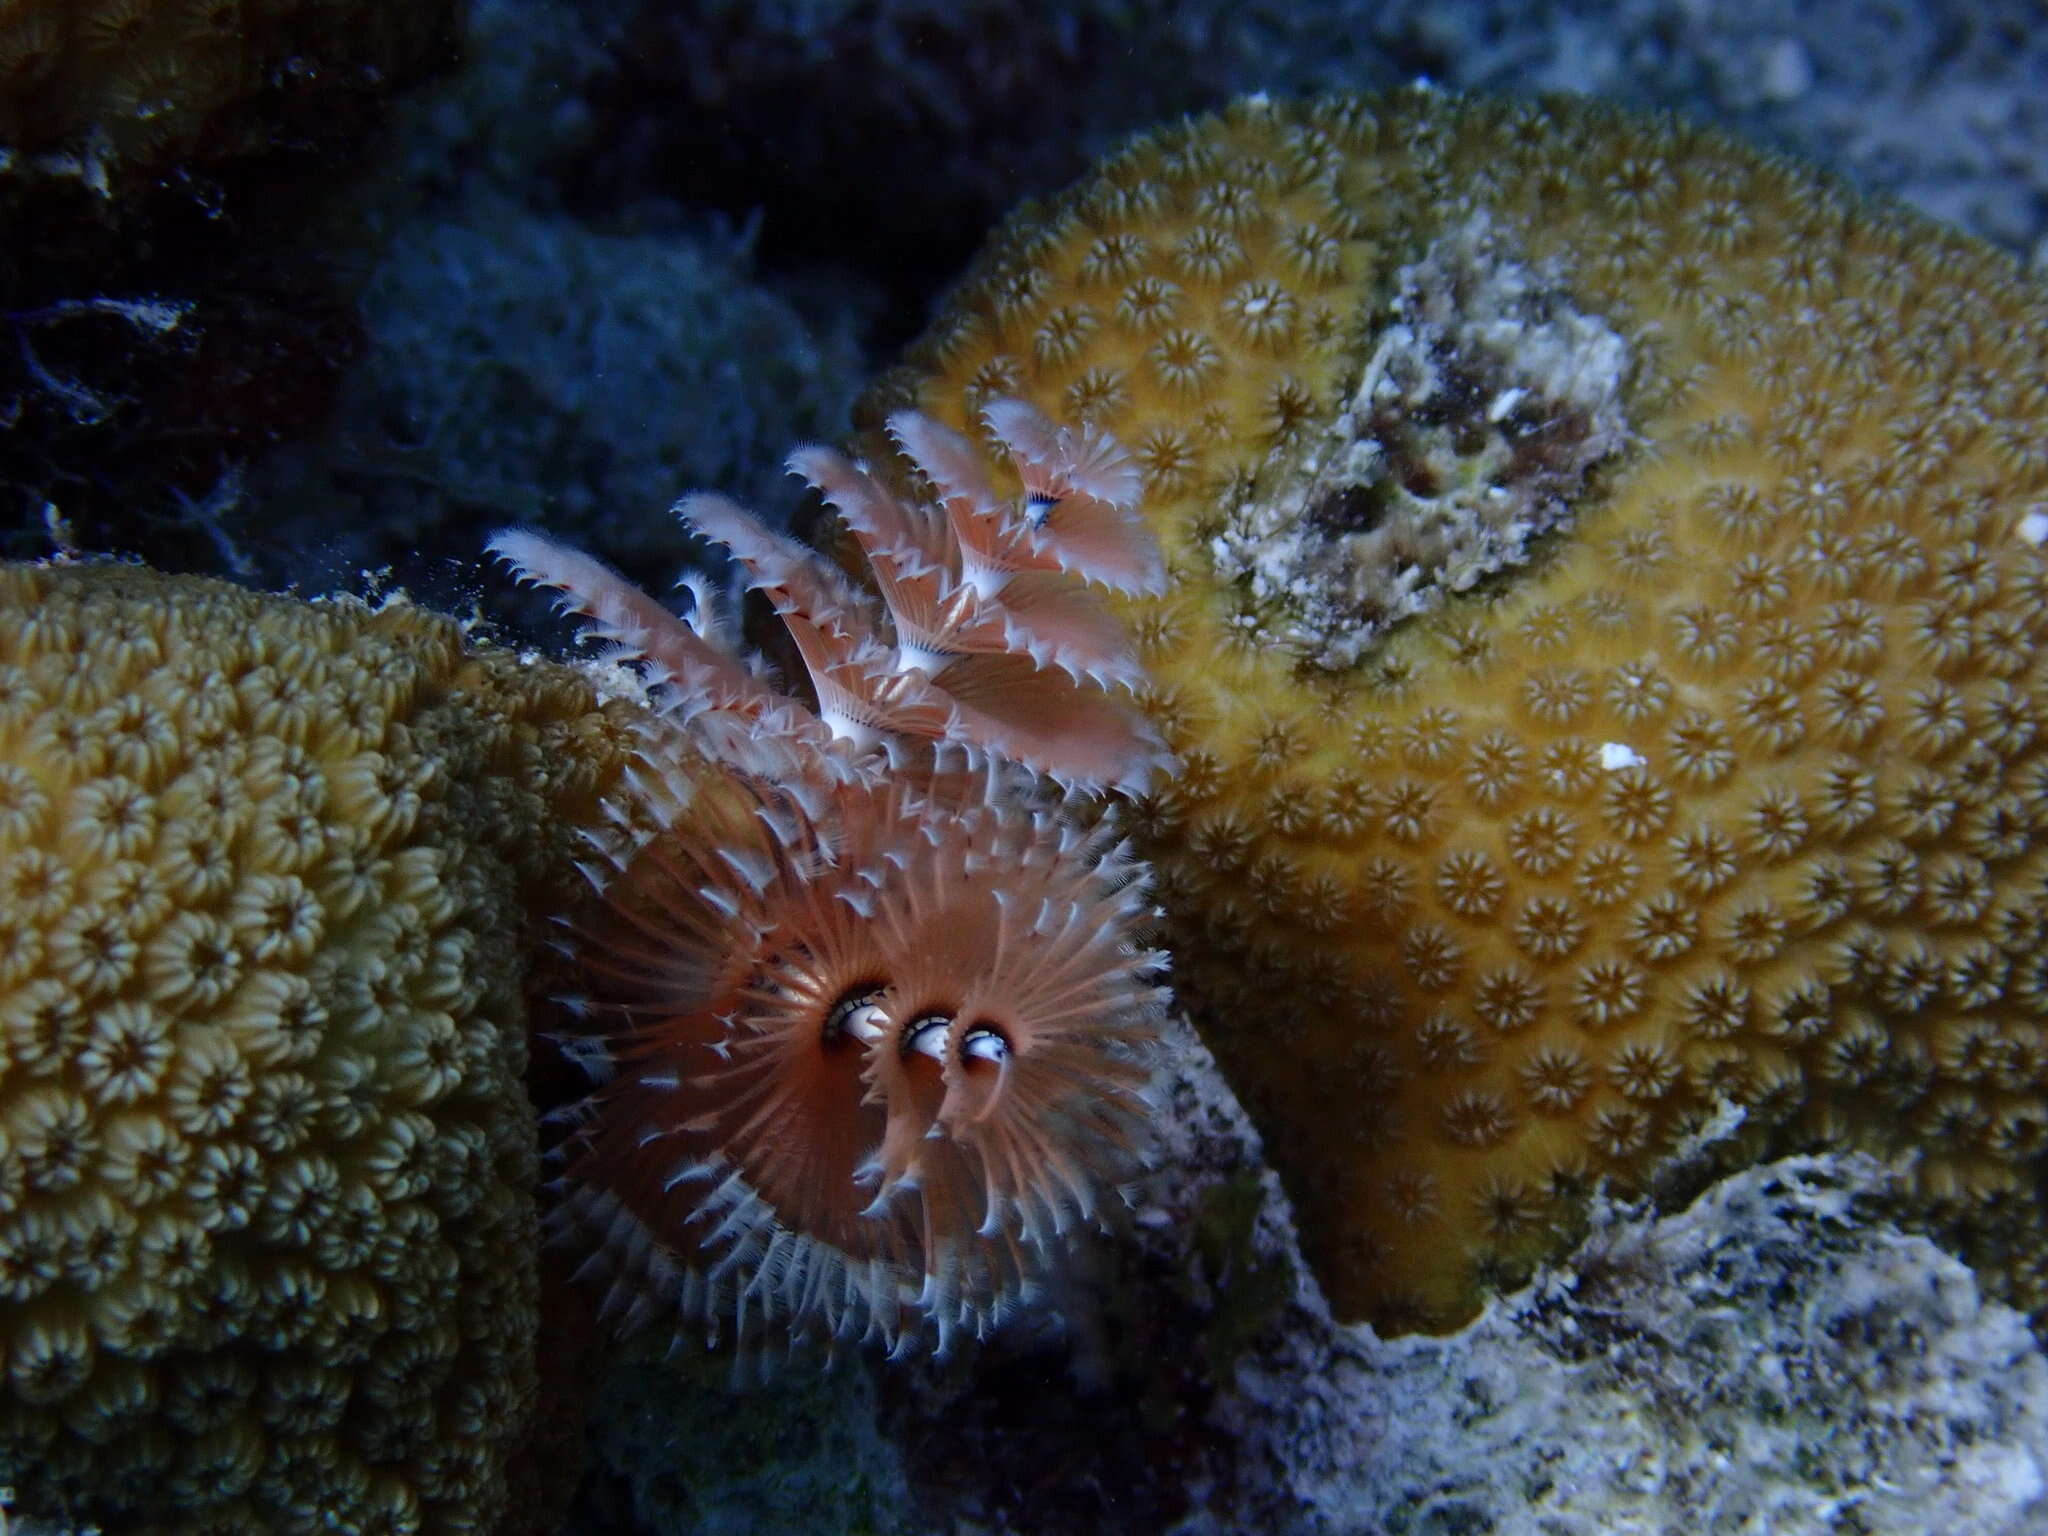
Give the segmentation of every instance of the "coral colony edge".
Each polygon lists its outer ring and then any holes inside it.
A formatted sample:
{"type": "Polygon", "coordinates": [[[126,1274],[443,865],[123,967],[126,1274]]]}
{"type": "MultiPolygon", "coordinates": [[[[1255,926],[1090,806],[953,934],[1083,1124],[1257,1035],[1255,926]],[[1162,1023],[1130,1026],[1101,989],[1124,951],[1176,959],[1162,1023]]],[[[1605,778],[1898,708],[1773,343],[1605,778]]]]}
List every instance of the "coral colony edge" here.
{"type": "Polygon", "coordinates": [[[499,533],[490,547],[525,579],[556,590],[614,655],[638,668],[654,704],[590,872],[604,902],[569,938],[587,984],[574,1051],[593,1068],[590,1095],[572,1108],[550,1236],[578,1253],[621,1329],[665,1314],[703,1334],[780,1347],[796,1340],[880,1340],[898,1351],[983,1333],[1033,1292],[1046,1261],[1134,1168],[1144,1140],[1146,1060],[1165,997],[1139,933],[1152,917],[1140,863],[1088,792],[1141,790],[1165,757],[1128,693],[1138,674],[1129,638],[1088,584],[1156,592],[1162,575],[1155,541],[1135,515],[1138,479],[1126,453],[1102,432],[1061,430],[1027,405],[998,399],[983,414],[1022,481],[1022,494],[995,494],[965,438],[910,412],[889,423],[900,452],[930,490],[900,497],[837,452],[807,447],[791,458],[860,540],[880,601],[723,498],[698,494],[676,507],[686,526],[732,551],[750,587],[767,593],[802,659],[807,698],[784,692],[733,650],[705,585],[686,623],[592,560],[525,530],[499,533]]]}
{"type": "Polygon", "coordinates": [[[620,715],[572,672],[466,646],[458,624],[405,603],[311,602],[104,562],[0,567],[0,1451],[0,1479],[24,1528],[277,1532],[489,1529],[521,1502],[522,1448],[535,1418],[541,1314],[533,1110],[526,1093],[526,913],[560,909],[578,890],[578,840],[620,755],[620,715]]]}

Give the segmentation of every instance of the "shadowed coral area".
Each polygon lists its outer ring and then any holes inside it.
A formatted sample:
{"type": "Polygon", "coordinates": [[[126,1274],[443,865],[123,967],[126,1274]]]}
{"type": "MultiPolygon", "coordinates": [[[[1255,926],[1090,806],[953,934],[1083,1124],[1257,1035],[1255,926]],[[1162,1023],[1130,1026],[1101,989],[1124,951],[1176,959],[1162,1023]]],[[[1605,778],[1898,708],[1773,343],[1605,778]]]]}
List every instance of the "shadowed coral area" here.
{"type": "Polygon", "coordinates": [[[245,486],[245,471],[283,443],[303,441],[328,422],[340,380],[369,346],[346,269],[380,239],[383,220],[354,176],[400,90],[452,62],[463,0],[0,0],[0,279],[0,421],[0,556],[86,550],[138,555],[166,568],[210,570],[269,583],[345,584],[355,567],[308,568],[325,541],[304,537],[318,511],[247,517],[262,492],[245,486]]]}
{"type": "Polygon", "coordinates": [[[622,762],[626,731],[567,670],[464,649],[458,625],[403,604],[310,603],[127,567],[0,568],[0,1297],[0,1473],[22,1513],[119,1529],[441,1531],[489,1529],[506,1509],[507,1455],[527,1435],[536,1397],[536,1135],[525,1095],[524,912],[561,909],[579,884],[570,844],[622,762]]]}
{"type": "Polygon", "coordinates": [[[337,119],[449,56],[462,0],[397,5],[367,0],[9,0],[0,6],[0,144],[33,166],[102,188],[183,158],[212,161],[263,149],[278,137],[333,131],[337,119]]]}
{"type": "Polygon", "coordinates": [[[996,393],[1111,431],[1136,454],[1169,568],[1169,595],[1122,601],[1153,679],[1147,706],[1185,768],[1151,803],[1145,840],[1171,920],[1176,979],[1300,1204],[1307,1247],[1339,1311],[1389,1329],[1447,1328],[1571,1238],[1595,1182],[1638,1189],[1718,1102],[1743,1109],[1727,1163],[1813,1146],[1913,1154],[1916,1214],[2038,1318],[2048,1298],[2039,1178],[2048,1116],[2048,660],[2048,303],[2006,257],[1911,214],[1858,201],[1799,168],[1705,132],[1575,101],[1477,102],[1420,92],[1289,106],[1257,99],[1134,142],[1084,183],[1012,220],[861,419],[879,459],[885,413],[910,403],[968,432],[996,393]]]}

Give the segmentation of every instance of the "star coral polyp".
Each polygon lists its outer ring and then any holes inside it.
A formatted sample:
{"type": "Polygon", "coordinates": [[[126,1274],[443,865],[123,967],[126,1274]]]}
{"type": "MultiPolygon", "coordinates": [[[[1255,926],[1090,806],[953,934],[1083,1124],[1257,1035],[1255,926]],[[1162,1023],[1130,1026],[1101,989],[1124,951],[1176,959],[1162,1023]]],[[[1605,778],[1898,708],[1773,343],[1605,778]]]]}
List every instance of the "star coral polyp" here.
{"type": "Polygon", "coordinates": [[[1478,102],[1419,91],[1379,100],[1255,101],[1142,138],[998,237],[900,370],[863,407],[870,444],[908,406],[974,438],[991,397],[1018,397],[1129,444],[1167,563],[1167,593],[1117,603],[1139,642],[1148,712],[1184,765],[1143,817],[1183,994],[1260,1126],[1302,1213],[1305,1241],[1339,1310],[1390,1327],[1448,1327],[1569,1239],[1591,1186],[1645,1187],[1683,1136],[1726,1102],[1744,1113],[1729,1161],[1812,1145],[1915,1154],[1919,1212],[2031,1310],[2048,1306],[2048,1237],[2039,1190],[2048,1123],[2048,363],[2048,304],[2006,257],[1909,213],[1862,203],[1793,165],[1704,132],[1573,101],[1478,102]]]}
{"type": "Polygon", "coordinates": [[[723,498],[698,494],[677,506],[692,529],[725,545],[779,613],[807,670],[808,701],[782,692],[725,647],[702,591],[695,624],[675,618],[596,563],[526,532],[501,533],[492,546],[524,576],[556,589],[642,671],[656,705],[595,878],[604,899],[572,932],[588,995],[572,1048],[594,1065],[595,1086],[573,1110],[552,1234],[585,1261],[621,1329],[654,1315],[747,1346],[876,1339],[897,1350],[984,1333],[1036,1289],[1045,1268],[1134,1165],[1143,1139],[1145,1066],[1161,1000],[1139,932],[1151,917],[1140,866],[1112,828],[1030,771],[1089,788],[1142,785],[1164,755],[1127,691],[1138,675],[1124,634],[1079,576],[1134,588],[1157,582],[1160,567],[1119,448],[1101,433],[1066,431],[1014,402],[991,412],[1031,488],[1022,500],[998,501],[967,442],[919,417],[892,424],[933,495],[899,495],[835,452],[806,448],[791,460],[835,505],[866,552],[880,600],[723,498]]]}

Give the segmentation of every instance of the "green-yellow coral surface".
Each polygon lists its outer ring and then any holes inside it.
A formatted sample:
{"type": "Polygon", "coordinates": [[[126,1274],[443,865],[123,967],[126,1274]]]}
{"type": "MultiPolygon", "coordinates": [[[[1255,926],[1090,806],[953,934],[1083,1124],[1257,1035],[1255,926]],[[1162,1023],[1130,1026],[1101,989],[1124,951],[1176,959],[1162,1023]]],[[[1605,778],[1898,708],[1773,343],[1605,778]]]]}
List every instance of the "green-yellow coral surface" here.
{"type": "Polygon", "coordinates": [[[170,1531],[482,1531],[505,1505],[507,1451],[527,1432],[536,1381],[535,1131],[523,1090],[522,913],[574,890],[566,826],[594,806],[610,734],[588,691],[562,671],[464,651],[456,625],[400,604],[308,603],[125,567],[0,568],[0,1471],[25,1516],[170,1531]]]}
{"type": "Polygon", "coordinates": [[[1019,214],[863,417],[909,402],[975,432],[982,401],[1004,393],[1106,428],[1135,454],[1170,567],[1169,596],[1127,604],[1153,679],[1148,705],[1185,764],[1147,816],[1179,987],[1257,1121],[1302,1213],[1305,1241],[1340,1312],[1388,1327],[1447,1327],[1569,1240],[1594,1181],[1639,1188],[1720,1102],[1744,1112],[1729,1160],[1818,1145],[1915,1154],[1918,1212],[2036,1315],[2048,1304],[2048,1234],[2041,1194],[2048,1094],[2048,297],[2005,256],[1912,214],[1860,202],[1799,167],[1705,132],[1570,100],[1486,103],[1419,91],[1385,99],[1250,103],[1140,139],[1049,205],[1019,214]]]}

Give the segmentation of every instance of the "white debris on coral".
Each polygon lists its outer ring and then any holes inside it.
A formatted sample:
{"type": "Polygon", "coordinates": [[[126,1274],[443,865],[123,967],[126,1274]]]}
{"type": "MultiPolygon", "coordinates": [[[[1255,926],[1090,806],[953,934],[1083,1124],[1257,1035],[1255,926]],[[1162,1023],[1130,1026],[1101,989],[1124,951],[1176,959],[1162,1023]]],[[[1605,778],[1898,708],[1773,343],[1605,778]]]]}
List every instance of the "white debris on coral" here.
{"type": "MultiPolygon", "coordinates": [[[[1534,1536],[1941,1531],[1947,1536],[2026,1536],[2048,1528],[2048,1363],[2019,1313],[1984,1298],[1962,1263],[1873,1214],[1891,1172],[1858,1155],[1796,1157],[1729,1177],[1676,1215],[1603,1204],[1579,1253],[1453,1336],[1380,1340],[1368,1328],[1336,1324],[1301,1258],[1289,1208],[1271,1171],[1253,1239],[1262,1262],[1288,1263],[1299,1278],[1292,1297],[1242,1358],[1210,1416],[1240,1449],[1233,1488],[1177,1528],[1186,1536],[1253,1530],[1290,1533],[1408,1532],[1534,1536]]],[[[1187,1171],[1140,1204],[1147,1243],[1185,1243],[1202,1190],[1260,1163],[1258,1140],[1193,1033],[1177,1026],[1166,1096],[1167,1159],[1187,1171]]]]}
{"type": "Polygon", "coordinates": [[[1477,211],[1394,276],[1394,293],[1379,315],[1360,382],[1328,428],[1307,442],[1295,461],[1269,463],[1241,504],[1229,508],[1209,550],[1220,574],[1238,583],[1248,603],[1306,663],[1329,670],[1352,666],[1389,626],[1530,557],[1530,541],[1570,520],[1572,499],[1593,466],[1624,448],[1630,437],[1622,397],[1631,362],[1627,342],[1606,320],[1577,307],[1560,274],[1520,261],[1507,234],[1477,211]]]}
{"type": "Polygon", "coordinates": [[[1646,761],[1645,756],[1625,743],[1615,741],[1603,742],[1599,749],[1599,760],[1603,769],[1614,771],[1643,765],[1646,761]]]}

